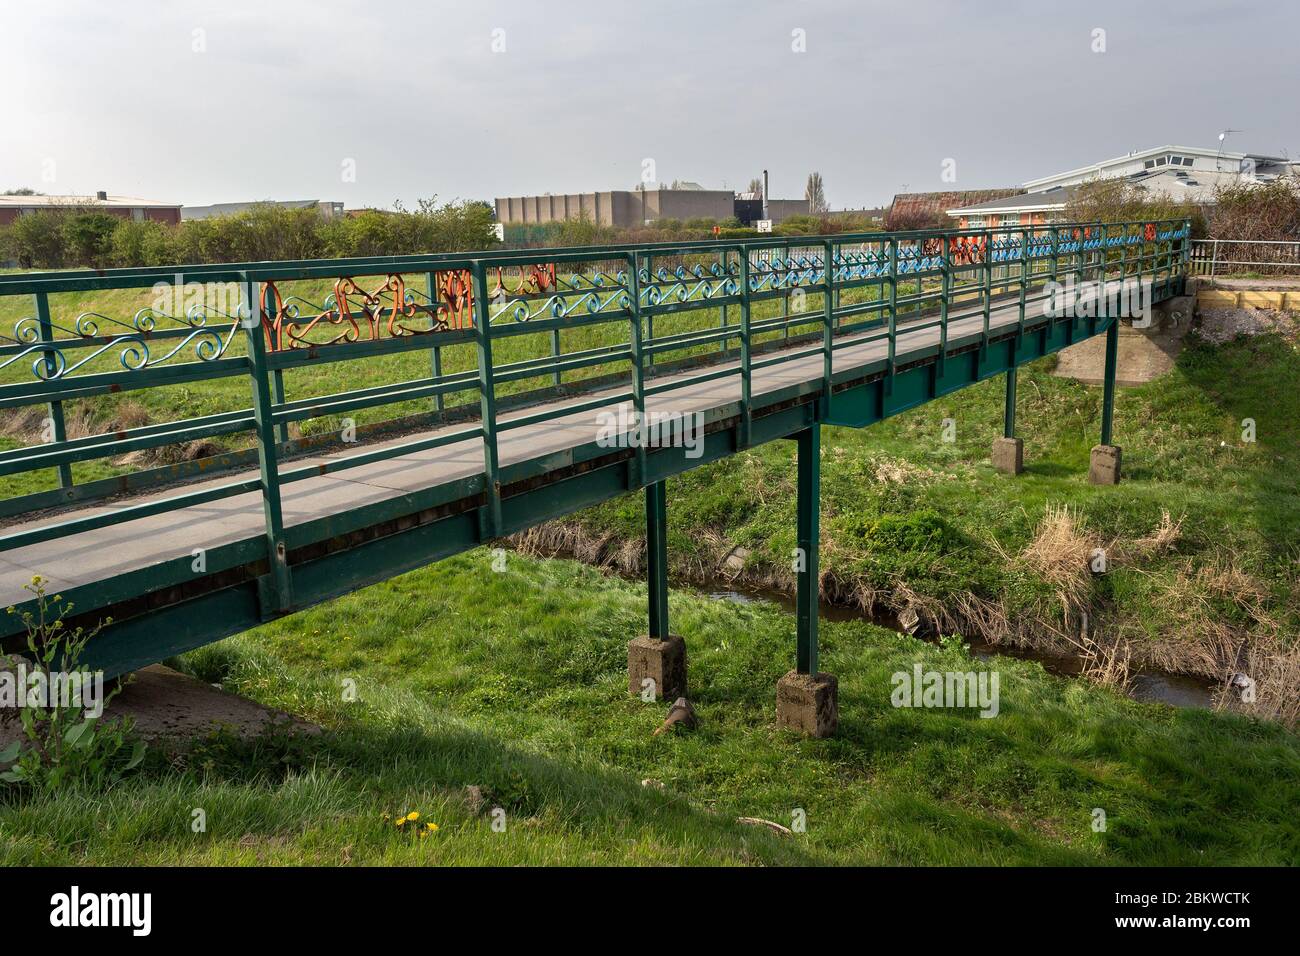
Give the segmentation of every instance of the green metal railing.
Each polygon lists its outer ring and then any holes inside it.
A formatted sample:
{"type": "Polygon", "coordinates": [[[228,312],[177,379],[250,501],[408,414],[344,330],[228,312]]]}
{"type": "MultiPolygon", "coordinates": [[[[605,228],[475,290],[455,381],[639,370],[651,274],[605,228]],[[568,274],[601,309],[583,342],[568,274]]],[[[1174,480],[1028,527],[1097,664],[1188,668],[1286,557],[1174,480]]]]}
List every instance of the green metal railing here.
{"type": "MultiPolygon", "coordinates": [[[[281,488],[302,480],[470,440],[483,442],[479,519],[485,536],[501,529],[501,434],[625,402],[641,421],[654,397],[695,384],[730,378],[739,381],[740,444],[747,445],[756,402],[755,372],[793,361],[820,357],[822,411],[831,400],[836,351],[867,342],[885,343],[887,389],[899,364],[901,338],[938,328],[940,372],[948,358],[951,317],[981,317],[980,350],[988,348],[994,310],[1015,306],[1021,337],[1057,281],[1142,280],[1164,291],[1180,286],[1187,269],[1190,222],[1064,224],[987,229],[801,237],[437,255],[0,275],[0,310],[27,301],[32,307],[0,341],[0,411],[45,407],[43,442],[0,450],[0,476],[27,476],[24,492],[0,500],[0,518],[257,465],[258,475],[0,534],[0,553],[104,526],[256,491],[263,501],[269,584],[277,605],[288,606],[290,586],[281,488]],[[147,389],[213,389],[217,380],[247,377],[252,404],[171,421],[68,437],[66,410],[147,389]],[[390,445],[302,465],[294,457],[317,448],[343,447],[339,440],[290,437],[291,424],[415,402],[428,409],[361,430],[377,438],[385,429],[428,432],[390,445]],[[74,468],[198,440],[227,442],[244,433],[253,441],[191,462],[141,468],[75,482],[74,468]],[[202,293],[185,309],[149,306],[128,317],[74,308],[89,295],[125,290],[183,301],[179,289],[202,293]],[[351,385],[325,394],[290,394],[333,369],[403,361],[407,354],[422,356],[419,374],[402,380],[331,372],[351,385]],[[447,371],[447,359],[473,353],[465,368],[447,371]],[[36,475],[51,475],[56,487],[29,489],[36,475]],[[321,302],[309,299],[324,283],[333,289],[321,302]],[[576,335],[582,347],[563,351],[576,335]]],[[[640,485],[647,449],[638,445],[632,454],[633,486],[640,485]]]]}

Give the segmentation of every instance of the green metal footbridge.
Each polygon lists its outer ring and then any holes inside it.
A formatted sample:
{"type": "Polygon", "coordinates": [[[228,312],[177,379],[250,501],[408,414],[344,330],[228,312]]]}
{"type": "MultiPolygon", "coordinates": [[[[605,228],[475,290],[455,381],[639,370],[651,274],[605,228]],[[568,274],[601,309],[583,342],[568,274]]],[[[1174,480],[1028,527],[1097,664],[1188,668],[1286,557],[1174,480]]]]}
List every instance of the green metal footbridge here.
{"type": "MultiPolygon", "coordinates": [[[[39,573],[87,625],[111,619],[85,652],[88,665],[115,676],[618,495],[646,489],[650,638],[668,640],[664,483],[677,474],[776,438],[797,440],[799,569],[795,665],[800,674],[816,674],[819,426],[864,426],[995,375],[1007,376],[1006,434],[1013,435],[1016,368],[1093,335],[1108,336],[1101,445],[1109,445],[1120,296],[1062,297],[1062,290],[1143,288],[1151,305],[1184,292],[1191,224],[1181,220],[530,250],[415,256],[0,275],[0,413],[29,424],[28,439],[0,444],[0,607],[34,609],[27,583],[39,573]]],[[[0,615],[0,642],[11,651],[22,643],[18,615],[0,615]]]]}

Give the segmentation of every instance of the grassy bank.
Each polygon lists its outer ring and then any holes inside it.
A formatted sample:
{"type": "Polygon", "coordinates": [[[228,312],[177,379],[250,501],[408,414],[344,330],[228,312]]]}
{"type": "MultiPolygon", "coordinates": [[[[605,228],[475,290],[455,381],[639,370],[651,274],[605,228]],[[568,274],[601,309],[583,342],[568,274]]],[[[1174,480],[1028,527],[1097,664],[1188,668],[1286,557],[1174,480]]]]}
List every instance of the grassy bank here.
{"type": "Polygon", "coordinates": [[[105,792],[0,798],[0,864],[342,863],[1055,864],[1248,864],[1293,862],[1300,857],[1300,747],[1294,733],[1243,717],[1138,704],[1110,690],[1050,677],[1036,664],[1002,658],[979,663],[955,646],[937,647],[858,622],[825,624],[822,665],[840,678],[841,723],[838,737],[815,742],[774,729],[774,685],[793,658],[793,620],[773,607],[726,605],[675,591],[671,600],[674,628],[689,636],[690,684],[702,725],[690,734],[652,736],[667,708],[627,697],[624,643],[644,628],[644,590],[575,562],[508,558],[505,572],[493,573],[489,553],[475,551],[190,654],[182,665],[203,678],[324,725],[324,734],[295,743],[274,737],[250,745],[219,738],[199,742],[189,756],[150,755],[142,769],[105,792]],[[1001,710],[989,720],[967,711],[891,707],[891,675],[917,664],[939,671],[997,670],[1001,710]],[[735,821],[742,815],[790,825],[796,807],[807,814],[807,832],[786,837],[735,821]],[[440,829],[420,840],[380,818],[414,811],[440,829]],[[492,829],[494,805],[505,809],[505,832],[492,829]],[[191,829],[196,807],[206,812],[206,833],[191,829]],[[1095,808],[1106,811],[1106,831],[1092,829],[1095,808]],[[345,681],[356,681],[357,700],[344,701],[345,681]],[[483,788],[487,802],[478,807],[467,786],[483,788]]]}
{"type": "MultiPolygon", "coordinates": [[[[1087,484],[1088,457],[1100,431],[1100,390],[1052,376],[1052,357],[1020,373],[1018,432],[1025,441],[1026,473],[1013,479],[991,469],[988,449],[1002,427],[1003,381],[989,381],[867,429],[826,429],[822,440],[823,589],[833,599],[868,607],[916,610],[942,631],[957,630],[1000,642],[1095,654],[1098,669],[1122,674],[1126,662],[1216,678],[1242,670],[1259,682],[1256,710],[1294,721],[1300,701],[1300,665],[1294,636],[1300,628],[1300,499],[1293,479],[1300,465],[1300,371],[1291,316],[1289,330],[1215,346],[1193,338],[1172,373],[1140,387],[1119,390],[1114,440],[1124,448],[1124,480],[1117,488],[1087,484]],[[1106,550],[1107,573],[1092,575],[1088,559],[1096,547],[1106,550]],[[1245,419],[1254,420],[1254,442],[1243,440],[1245,419]]],[[[794,452],[788,443],[773,443],[693,471],[669,483],[670,559],[680,580],[736,574],[753,583],[791,589],[790,555],[795,543],[794,452]]],[[[641,561],[642,503],[631,495],[522,536],[524,547],[634,569],[641,561]]]]}

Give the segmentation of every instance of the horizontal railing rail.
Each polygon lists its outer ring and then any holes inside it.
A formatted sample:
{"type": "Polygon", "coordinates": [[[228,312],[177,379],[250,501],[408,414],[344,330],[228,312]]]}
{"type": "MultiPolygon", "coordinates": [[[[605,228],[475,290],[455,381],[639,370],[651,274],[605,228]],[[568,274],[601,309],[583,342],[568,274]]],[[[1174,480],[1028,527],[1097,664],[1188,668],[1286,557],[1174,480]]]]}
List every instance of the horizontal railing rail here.
{"type": "Polygon", "coordinates": [[[1247,272],[1272,275],[1300,274],[1300,241],[1274,240],[1198,239],[1192,241],[1189,264],[1190,272],[1194,275],[1213,276],[1247,272]]]}
{"type": "MultiPolygon", "coordinates": [[[[903,337],[938,329],[937,362],[947,360],[952,322],[961,318],[982,350],[1000,330],[990,327],[993,310],[1015,306],[1019,336],[1058,283],[1108,281],[1178,282],[1188,272],[1190,222],[1173,220],[732,240],[141,269],[0,275],[0,358],[0,411],[40,438],[0,444],[0,472],[10,490],[0,509],[8,517],[255,465],[258,478],[220,481],[87,515],[70,514],[0,533],[0,552],[237,495],[259,493],[265,516],[268,593],[283,607],[292,599],[280,486],[469,441],[482,444],[480,520],[485,536],[501,529],[500,435],[624,404],[633,427],[647,418],[647,399],[724,378],[738,383],[741,442],[749,443],[756,371],[821,356],[822,401],[829,401],[837,352],[864,344],[883,343],[886,375],[896,372],[903,337]],[[123,421],[134,394],[148,406],[142,420],[123,421]],[[179,446],[199,457],[168,460],[157,450],[179,446]],[[391,440],[365,449],[349,446],[386,436],[391,440]],[[300,465],[295,455],[326,453],[300,465]]],[[[629,481],[639,484],[647,448],[631,443],[629,481]]]]}

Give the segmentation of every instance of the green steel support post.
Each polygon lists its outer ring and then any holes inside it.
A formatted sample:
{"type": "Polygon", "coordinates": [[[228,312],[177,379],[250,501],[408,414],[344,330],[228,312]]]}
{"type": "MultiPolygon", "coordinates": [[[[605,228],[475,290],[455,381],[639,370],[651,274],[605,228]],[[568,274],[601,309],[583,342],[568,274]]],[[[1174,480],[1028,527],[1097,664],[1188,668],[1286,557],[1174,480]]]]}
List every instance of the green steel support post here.
{"type": "Polygon", "coordinates": [[[1015,438],[1016,393],[1017,389],[1017,368],[1013,366],[1007,371],[1003,437],[1010,438],[1015,438]]]}
{"type": "MultiPolygon", "coordinates": [[[[435,274],[431,272],[426,274],[426,294],[431,311],[430,316],[431,327],[435,324],[437,313],[437,294],[435,274]]],[[[432,350],[432,376],[435,383],[442,378],[441,346],[435,345],[432,350]]],[[[440,412],[444,409],[445,397],[441,392],[435,398],[435,410],[440,412]]]]}
{"type": "Polygon", "coordinates": [[[796,598],[797,637],[796,670],[802,674],[815,674],[818,670],[818,617],[819,583],[818,557],[820,490],[820,425],[815,425],[797,435],[797,546],[802,559],[798,567],[796,598]]]}
{"type": "Polygon", "coordinates": [[[248,313],[243,322],[247,337],[247,347],[259,465],[268,560],[270,572],[264,580],[263,600],[279,612],[287,611],[292,605],[292,584],[287,559],[279,479],[274,409],[270,386],[271,376],[267,367],[265,334],[262,325],[257,282],[246,280],[242,285],[248,313]]]}
{"type": "Polygon", "coordinates": [[[1112,435],[1119,326],[1118,319],[1112,317],[1106,333],[1104,383],[1101,432],[1101,446],[1112,446],[1112,435]]]}
{"type": "Polygon", "coordinates": [[[741,420],[739,448],[747,448],[750,443],[751,413],[751,325],[749,248],[743,244],[740,248],[741,286],[740,321],[741,353],[741,420]]]}
{"type": "Polygon", "coordinates": [[[483,439],[486,504],[480,516],[480,536],[485,539],[497,536],[501,527],[500,478],[495,393],[490,326],[490,310],[487,294],[486,271],[482,260],[475,260],[472,264],[473,289],[472,318],[475,326],[483,439]]]}
{"type": "MultiPolygon", "coordinates": [[[[52,323],[47,294],[42,292],[34,293],[34,304],[41,342],[48,342],[54,339],[52,323]]],[[[64,442],[67,438],[62,401],[48,402],[48,414],[51,427],[51,438],[54,443],[64,442]]],[[[57,470],[61,488],[70,488],[74,483],[70,464],[65,463],[58,466],[57,470]]],[[[44,352],[44,369],[51,378],[59,372],[53,352],[44,352]]]]}
{"type": "Polygon", "coordinates": [[[667,550],[666,480],[646,485],[647,567],[648,571],[649,635],[660,640],[669,638],[667,550]]]}

